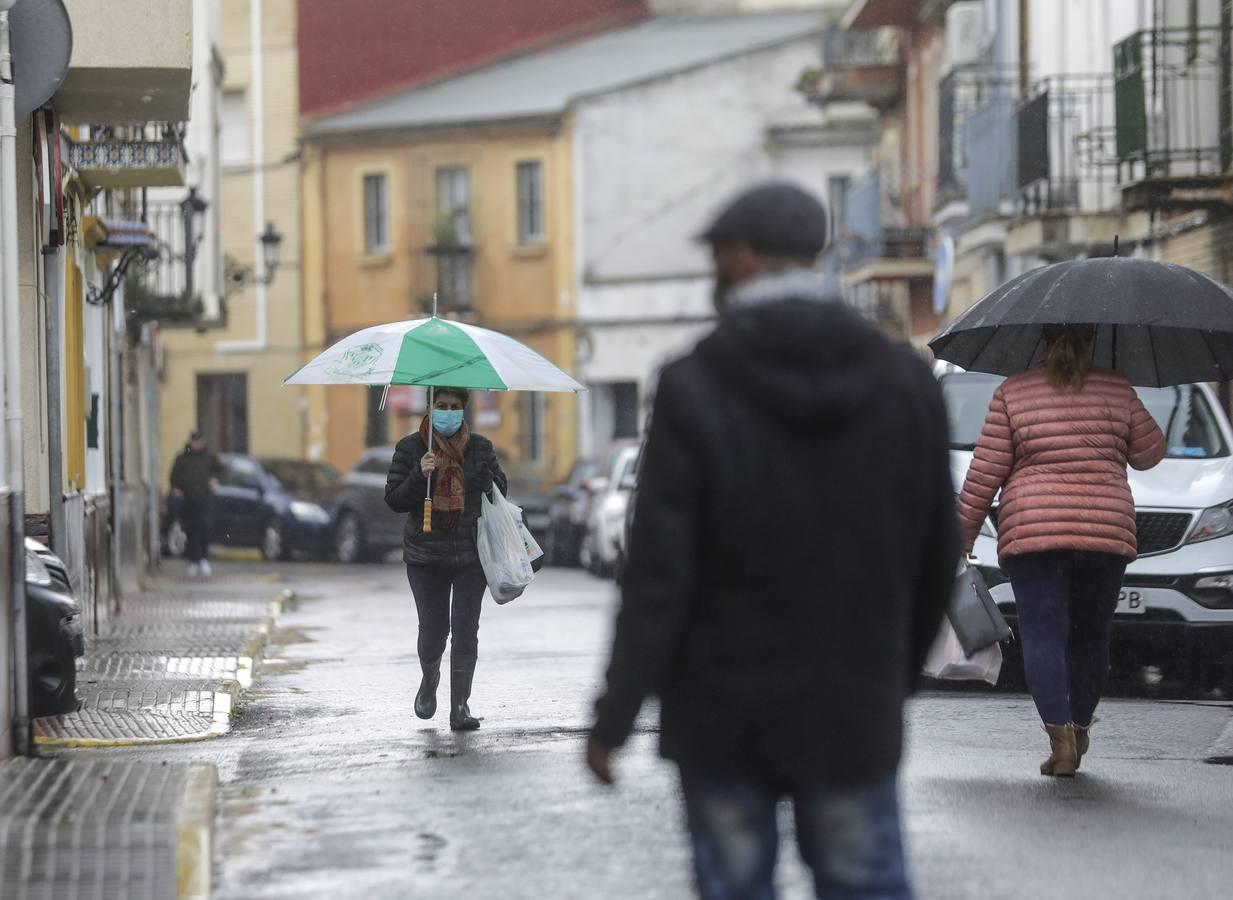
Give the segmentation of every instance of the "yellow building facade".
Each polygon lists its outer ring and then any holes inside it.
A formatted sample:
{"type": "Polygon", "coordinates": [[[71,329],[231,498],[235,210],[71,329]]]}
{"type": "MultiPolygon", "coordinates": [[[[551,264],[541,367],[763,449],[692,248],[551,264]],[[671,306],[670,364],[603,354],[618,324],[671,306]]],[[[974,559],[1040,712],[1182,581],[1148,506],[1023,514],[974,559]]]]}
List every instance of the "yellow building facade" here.
{"type": "Polygon", "coordinates": [[[219,115],[221,174],[218,189],[218,233],[228,272],[219,282],[220,297],[201,298],[219,311],[203,331],[164,329],[165,364],[162,406],[161,460],[165,478],[192,428],[200,426],[215,449],[291,458],[303,457],[305,415],[301,390],[282,386],[282,380],[299,366],[304,347],[300,268],[300,189],[296,0],[221,0],[219,50],[224,71],[219,115]],[[259,284],[262,274],[260,234],[269,223],[282,235],[280,261],[269,284],[259,284]]]}
{"type": "MultiPolygon", "coordinates": [[[[568,372],[574,368],[571,142],[567,127],[524,125],[331,137],[309,139],[303,158],[305,357],[363,327],[426,315],[437,292],[442,316],[455,317],[514,336],[568,372]]],[[[514,395],[479,394],[472,400],[472,427],[485,435],[530,478],[548,481],[561,477],[575,461],[577,402],[573,395],[514,395]]],[[[379,392],[348,386],[308,388],[308,454],[345,469],[368,447],[391,443],[418,427],[424,406],[421,394],[393,395],[381,411],[379,392]]]]}

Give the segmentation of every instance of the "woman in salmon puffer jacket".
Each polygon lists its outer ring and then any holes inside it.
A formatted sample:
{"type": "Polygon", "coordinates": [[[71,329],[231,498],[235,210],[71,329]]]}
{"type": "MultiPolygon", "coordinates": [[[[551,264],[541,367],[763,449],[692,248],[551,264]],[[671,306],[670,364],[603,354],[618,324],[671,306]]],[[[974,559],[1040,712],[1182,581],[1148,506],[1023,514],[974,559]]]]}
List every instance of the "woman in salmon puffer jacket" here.
{"type": "Polygon", "coordinates": [[[1167,453],[1164,436],[1127,379],[1118,373],[1090,368],[1095,328],[1082,325],[1045,327],[1046,350],[1041,365],[1006,380],[995,392],[959,502],[966,549],[970,550],[999,491],[998,557],[1013,586],[1027,681],[1051,744],[1051,755],[1041,766],[1042,775],[1072,777],[1089,747],[1089,729],[1108,677],[1110,631],[1126,567],[1137,555],[1135,507],[1126,474],[1128,465],[1142,471],[1156,466],[1167,453]]]}

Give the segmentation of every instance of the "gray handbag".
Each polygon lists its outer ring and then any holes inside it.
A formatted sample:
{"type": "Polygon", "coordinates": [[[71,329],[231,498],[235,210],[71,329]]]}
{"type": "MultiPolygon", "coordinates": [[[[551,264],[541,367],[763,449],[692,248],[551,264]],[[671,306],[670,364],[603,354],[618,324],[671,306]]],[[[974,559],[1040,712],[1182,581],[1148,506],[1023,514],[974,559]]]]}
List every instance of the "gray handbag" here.
{"type": "Polygon", "coordinates": [[[1012,637],[1011,628],[999,609],[981,573],[969,564],[964,563],[956,579],[947,613],[948,618],[965,653],[969,657],[993,644],[1008,640],[1012,637]]]}

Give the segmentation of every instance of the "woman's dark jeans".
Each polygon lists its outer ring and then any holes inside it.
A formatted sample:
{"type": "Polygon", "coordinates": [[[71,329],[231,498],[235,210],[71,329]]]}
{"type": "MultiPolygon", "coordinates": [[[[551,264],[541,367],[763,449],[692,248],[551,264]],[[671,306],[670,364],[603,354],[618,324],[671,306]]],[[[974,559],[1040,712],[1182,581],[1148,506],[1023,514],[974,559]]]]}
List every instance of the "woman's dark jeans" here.
{"type": "Polygon", "coordinates": [[[1128,560],[1116,555],[1081,551],[1051,551],[1010,557],[1002,561],[1002,567],[1010,578],[1014,592],[1026,678],[1041,719],[1047,724],[1058,725],[1070,722],[1088,727],[1106,686],[1110,665],[1109,651],[1111,627],[1128,560]]]}
{"type": "Polygon", "coordinates": [[[483,597],[487,584],[482,567],[478,563],[468,566],[407,565],[408,580],[415,599],[419,622],[417,653],[422,662],[436,661],[443,656],[448,638],[452,633],[452,660],[475,662],[478,654],[478,629],[483,597]]]}

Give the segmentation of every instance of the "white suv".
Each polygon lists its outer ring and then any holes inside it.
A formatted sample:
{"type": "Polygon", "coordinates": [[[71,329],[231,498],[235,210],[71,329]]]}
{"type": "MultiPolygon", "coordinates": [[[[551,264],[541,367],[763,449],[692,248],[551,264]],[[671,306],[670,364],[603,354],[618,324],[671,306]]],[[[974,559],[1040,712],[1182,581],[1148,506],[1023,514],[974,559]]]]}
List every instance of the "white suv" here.
{"type": "MultiPolygon", "coordinates": [[[[1139,558],[1129,566],[1114,625],[1115,662],[1161,665],[1189,684],[1209,687],[1233,665],[1233,429],[1211,389],[1205,385],[1137,389],[1142,401],[1165,433],[1169,448],[1167,458],[1152,471],[1127,473],[1137,508],[1139,558]]],[[[993,394],[1002,378],[942,367],[938,371],[950,418],[952,471],[957,491],[962,485],[993,394]]],[[[994,595],[1014,625],[1014,598],[1010,584],[997,566],[996,505],[973,549],[976,563],[988,579],[994,595]]]]}

